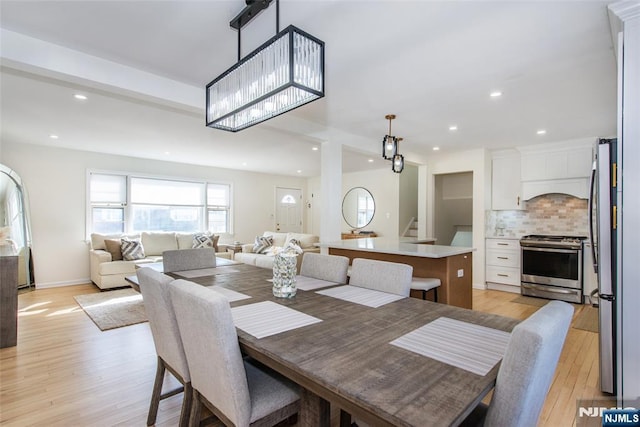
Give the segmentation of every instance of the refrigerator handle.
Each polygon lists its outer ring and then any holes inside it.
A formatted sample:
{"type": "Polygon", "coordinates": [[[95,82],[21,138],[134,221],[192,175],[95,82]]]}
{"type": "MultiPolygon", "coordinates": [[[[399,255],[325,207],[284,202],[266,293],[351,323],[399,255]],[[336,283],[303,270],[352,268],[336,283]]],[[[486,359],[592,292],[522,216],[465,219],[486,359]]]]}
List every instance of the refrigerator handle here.
{"type": "Polygon", "coordinates": [[[590,191],[588,203],[589,229],[589,235],[591,243],[592,258],[594,271],[596,273],[598,273],[598,261],[597,256],[596,243],[594,239],[594,230],[593,211],[595,199],[595,183],[597,170],[596,166],[596,162],[594,160],[590,180],[590,191]]]}

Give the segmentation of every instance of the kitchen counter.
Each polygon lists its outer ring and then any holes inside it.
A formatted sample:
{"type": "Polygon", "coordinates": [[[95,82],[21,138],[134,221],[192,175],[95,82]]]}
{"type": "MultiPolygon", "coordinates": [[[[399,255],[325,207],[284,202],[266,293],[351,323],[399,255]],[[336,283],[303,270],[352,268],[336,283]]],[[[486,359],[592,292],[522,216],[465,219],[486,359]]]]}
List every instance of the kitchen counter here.
{"type": "MultiPolygon", "coordinates": [[[[441,280],[441,285],[438,289],[438,302],[465,308],[472,308],[472,254],[475,248],[445,246],[429,244],[436,239],[422,239],[410,238],[398,239],[378,238],[370,239],[364,238],[323,243],[319,245],[328,249],[329,254],[345,256],[352,260],[356,258],[365,258],[407,264],[413,266],[413,277],[436,278],[441,280]]],[[[412,297],[422,298],[421,291],[412,291],[412,297]]]]}

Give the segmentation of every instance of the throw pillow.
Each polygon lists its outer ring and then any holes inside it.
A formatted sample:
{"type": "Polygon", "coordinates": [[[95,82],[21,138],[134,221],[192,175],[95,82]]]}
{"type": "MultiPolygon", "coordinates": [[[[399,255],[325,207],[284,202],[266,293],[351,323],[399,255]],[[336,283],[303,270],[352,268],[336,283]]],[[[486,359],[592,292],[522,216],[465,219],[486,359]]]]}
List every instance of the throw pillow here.
{"type": "Polygon", "coordinates": [[[256,236],[253,248],[253,253],[265,254],[273,244],[273,236],[256,236]]]}
{"type": "Polygon", "coordinates": [[[142,244],[139,240],[129,240],[122,238],[121,241],[121,247],[122,255],[124,260],[131,261],[145,258],[144,250],[142,244]]]}
{"type": "Polygon", "coordinates": [[[104,240],[106,251],[110,253],[112,257],[112,261],[124,260],[123,259],[121,247],[121,241],[114,239],[106,239],[104,240]]]}
{"type": "Polygon", "coordinates": [[[193,243],[192,248],[204,248],[213,247],[215,252],[218,252],[218,241],[220,236],[207,233],[198,233],[193,235],[193,243]]]}

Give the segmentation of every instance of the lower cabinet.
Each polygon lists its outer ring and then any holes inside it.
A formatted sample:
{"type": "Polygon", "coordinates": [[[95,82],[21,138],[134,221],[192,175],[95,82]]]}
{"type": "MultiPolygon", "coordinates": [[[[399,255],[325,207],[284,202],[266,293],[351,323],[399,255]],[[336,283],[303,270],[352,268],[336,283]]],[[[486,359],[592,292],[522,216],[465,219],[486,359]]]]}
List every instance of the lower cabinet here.
{"type": "Polygon", "coordinates": [[[521,272],[520,271],[520,247],[518,239],[486,238],[486,268],[485,270],[487,289],[499,290],[516,293],[520,293],[521,272]]]}

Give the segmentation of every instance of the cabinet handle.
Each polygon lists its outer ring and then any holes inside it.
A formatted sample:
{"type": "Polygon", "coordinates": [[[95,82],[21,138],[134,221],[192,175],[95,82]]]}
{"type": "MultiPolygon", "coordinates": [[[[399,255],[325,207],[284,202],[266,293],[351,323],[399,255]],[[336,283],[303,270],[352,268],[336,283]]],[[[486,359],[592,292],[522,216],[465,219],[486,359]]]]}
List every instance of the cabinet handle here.
{"type": "Polygon", "coordinates": [[[520,206],[520,196],[518,196],[517,199],[517,206],[520,206]]]}
{"type": "Polygon", "coordinates": [[[499,274],[501,273],[497,274],[497,276],[504,277],[509,277],[509,275],[507,274],[499,274]]]}
{"type": "Polygon", "coordinates": [[[496,258],[504,260],[508,260],[509,258],[507,257],[499,256],[496,258]]]}
{"type": "Polygon", "coordinates": [[[506,243],[502,243],[498,242],[497,245],[503,246],[507,246],[510,244],[506,243]]]}

